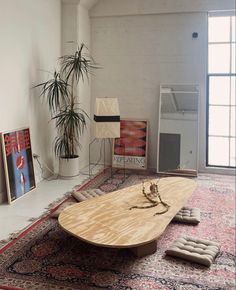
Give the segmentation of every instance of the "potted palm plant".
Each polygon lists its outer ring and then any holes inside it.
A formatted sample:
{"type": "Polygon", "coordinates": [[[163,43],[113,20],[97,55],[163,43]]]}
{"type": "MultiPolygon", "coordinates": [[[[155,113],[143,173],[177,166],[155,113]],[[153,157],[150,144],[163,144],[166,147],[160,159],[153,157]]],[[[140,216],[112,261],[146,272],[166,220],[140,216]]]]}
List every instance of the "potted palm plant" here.
{"type": "Polygon", "coordinates": [[[81,108],[78,102],[77,89],[80,80],[84,81],[89,75],[93,69],[97,67],[92,58],[86,53],[84,53],[85,45],[81,44],[76,50],[74,54],[61,56],[58,60],[60,65],[60,71],[55,71],[52,78],[35,86],[35,88],[40,88],[40,96],[45,96],[51,115],[51,119],[56,121],[55,122],[57,133],[54,144],[54,154],[59,157],[59,175],[66,177],[70,177],[78,175],[79,173],[78,151],[81,147],[79,140],[84,131],[88,117],[87,113],[81,108]]]}

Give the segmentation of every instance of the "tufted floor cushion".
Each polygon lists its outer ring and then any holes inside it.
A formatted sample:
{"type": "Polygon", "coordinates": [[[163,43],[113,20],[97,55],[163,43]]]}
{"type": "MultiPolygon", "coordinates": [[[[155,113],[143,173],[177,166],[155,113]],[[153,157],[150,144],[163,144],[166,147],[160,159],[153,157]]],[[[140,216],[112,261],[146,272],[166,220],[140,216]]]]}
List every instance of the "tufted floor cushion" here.
{"type": "Polygon", "coordinates": [[[176,239],[169,249],[166,250],[166,254],[172,256],[182,258],[192,262],[195,262],[209,267],[212,263],[218,252],[219,252],[220,246],[218,243],[207,240],[191,237],[185,236],[181,236],[177,239],[176,239]]]}
{"type": "Polygon", "coordinates": [[[200,209],[198,208],[183,207],[176,215],[172,220],[172,221],[177,222],[189,223],[194,224],[198,224],[200,221],[200,209]]]}
{"type": "Polygon", "coordinates": [[[73,197],[78,201],[84,201],[88,199],[103,195],[105,193],[99,189],[88,189],[90,190],[78,191],[74,191],[72,194],[73,197]]]}

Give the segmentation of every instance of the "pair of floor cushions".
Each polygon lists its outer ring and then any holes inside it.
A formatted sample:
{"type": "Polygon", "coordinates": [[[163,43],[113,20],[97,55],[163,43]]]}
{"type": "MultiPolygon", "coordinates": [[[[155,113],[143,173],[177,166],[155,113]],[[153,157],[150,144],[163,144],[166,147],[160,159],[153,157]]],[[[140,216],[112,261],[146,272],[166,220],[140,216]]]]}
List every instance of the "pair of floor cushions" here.
{"type": "MultiPolygon", "coordinates": [[[[189,261],[198,263],[206,266],[210,266],[220,249],[220,244],[210,241],[182,235],[177,239],[173,243],[165,252],[168,255],[175,257],[182,258],[189,261]]],[[[58,217],[62,210],[67,207],[79,201],[79,202],[84,201],[88,199],[103,195],[105,193],[98,189],[89,189],[91,190],[79,191],[73,191],[72,196],[76,199],[73,201],[64,202],[57,210],[52,213],[51,217],[58,217]]],[[[197,208],[183,207],[175,216],[172,221],[197,225],[200,221],[200,209],[197,208]]]]}
{"type": "MultiPolygon", "coordinates": [[[[182,258],[189,261],[198,263],[210,267],[214,259],[218,253],[220,248],[219,244],[215,242],[203,239],[182,235],[173,242],[173,244],[164,252],[168,255],[175,257],[182,258]]],[[[197,225],[200,221],[200,209],[198,208],[183,207],[177,214],[173,219],[174,222],[180,222],[197,225]]]]}

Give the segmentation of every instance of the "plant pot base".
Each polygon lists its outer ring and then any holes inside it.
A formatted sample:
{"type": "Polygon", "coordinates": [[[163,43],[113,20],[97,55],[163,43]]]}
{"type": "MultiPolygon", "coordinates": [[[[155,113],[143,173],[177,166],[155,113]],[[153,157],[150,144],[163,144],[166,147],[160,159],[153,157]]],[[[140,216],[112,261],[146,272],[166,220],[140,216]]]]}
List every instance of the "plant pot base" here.
{"type": "Polygon", "coordinates": [[[79,175],[79,157],[65,159],[67,158],[59,158],[59,175],[62,179],[63,178],[67,179],[75,177],[79,175]]]}

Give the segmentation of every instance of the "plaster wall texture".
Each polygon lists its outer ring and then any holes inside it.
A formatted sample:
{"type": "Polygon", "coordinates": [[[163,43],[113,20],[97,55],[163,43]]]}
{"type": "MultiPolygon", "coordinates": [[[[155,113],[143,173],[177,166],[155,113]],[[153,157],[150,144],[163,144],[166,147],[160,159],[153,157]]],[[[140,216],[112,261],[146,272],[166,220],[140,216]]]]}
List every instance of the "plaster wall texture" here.
{"type": "MultiPolygon", "coordinates": [[[[84,2],[81,4],[77,1],[63,1],[62,4],[62,53],[65,54],[74,53],[74,52],[78,45],[84,43],[88,50],[84,49],[84,53],[90,53],[90,19],[88,9],[84,2]]],[[[77,101],[82,109],[90,116],[90,81],[85,78],[83,83],[82,78],[80,80],[77,92],[77,101]]],[[[81,150],[79,152],[79,167],[82,168],[88,165],[89,160],[89,147],[88,145],[90,141],[90,121],[91,120],[87,119],[87,127],[80,139],[81,146],[81,150]]]]}
{"type": "Polygon", "coordinates": [[[159,87],[161,83],[188,83],[200,85],[200,92],[203,102],[206,88],[205,80],[206,76],[207,50],[207,13],[179,13],[177,14],[169,14],[143,15],[115,17],[95,17],[91,19],[92,37],[92,52],[96,60],[101,63],[103,68],[97,72],[92,84],[92,103],[96,97],[118,97],[120,106],[121,117],[130,118],[149,119],[149,143],[148,164],[149,168],[156,168],[157,158],[157,131],[159,119],[159,87]],[[196,40],[192,38],[192,32],[198,32],[199,36],[196,40]]]}
{"type": "MultiPolygon", "coordinates": [[[[90,23],[87,6],[82,3],[84,5],[79,5],[79,1],[65,3],[57,0],[23,0],[21,1],[15,0],[9,1],[0,1],[0,34],[1,38],[0,55],[1,62],[0,73],[1,82],[0,103],[0,114],[1,118],[0,125],[0,132],[8,131],[24,127],[30,127],[32,146],[32,151],[40,156],[41,160],[57,173],[58,167],[58,161],[54,156],[52,144],[55,136],[55,127],[53,122],[50,122],[50,117],[47,106],[43,100],[43,98],[39,98],[39,91],[31,88],[36,84],[49,79],[54,69],[58,68],[57,60],[61,53],[71,53],[77,44],[83,42],[90,48],[90,23]],[[74,44],[70,43],[72,40],[74,44]]],[[[80,94],[80,101],[84,104],[83,108],[90,114],[90,84],[85,82],[79,86],[80,94]]],[[[81,141],[84,151],[80,154],[81,167],[88,163],[88,144],[90,140],[90,131],[89,127],[81,141]]],[[[7,200],[2,154],[0,154],[0,202],[7,200]]],[[[41,171],[36,161],[34,165],[37,183],[42,180],[41,171]]]]}
{"type": "Polygon", "coordinates": [[[208,28],[207,17],[207,11],[235,9],[235,0],[222,1],[218,0],[135,0],[128,1],[124,0],[99,0],[90,11],[92,38],[92,52],[97,61],[102,64],[103,69],[98,72],[92,83],[92,103],[95,97],[113,96],[119,98],[121,110],[121,116],[133,118],[146,118],[150,120],[149,153],[149,167],[156,168],[157,152],[156,153],[159,104],[159,84],[164,83],[195,83],[200,85],[199,114],[199,158],[198,162],[200,171],[209,171],[217,173],[233,173],[230,171],[222,170],[205,167],[206,151],[206,102],[207,58],[207,32],[208,28]],[[198,32],[198,38],[192,39],[192,32],[198,32]]]}
{"type": "Polygon", "coordinates": [[[73,52],[76,47],[78,40],[78,32],[77,34],[78,26],[78,6],[77,2],[73,3],[62,2],[61,11],[61,46],[62,54],[68,54],[73,52]]]}
{"type": "MultiPolygon", "coordinates": [[[[92,54],[91,51],[91,30],[89,12],[87,6],[79,5],[78,16],[78,39],[80,44],[83,43],[85,44],[88,50],[83,51],[86,53],[92,54]]],[[[89,76],[89,79],[84,78],[84,82],[81,81],[79,85],[78,100],[80,104],[82,109],[85,110],[89,117],[91,116],[91,111],[90,113],[91,107],[91,76],[89,76]]],[[[81,142],[80,163],[80,168],[87,166],[89,162],[89,148],[88,144],[90,143],[90,134],[91,120],[87,118],[87,127],[82,136],[80,142],[81,142]]]]}
{"type": "Polygon", "coordinates": [[[90,11],[90,15],[98,17],[101,16],[121,16],[128,15],[149,14],[172,13],[197,12],[204,12],[212,10],[226,10],[235,8],[235,1],[233,0],[176,0],[127,0],[99,0],[90,11]]]}
{"type": "MultiPolygon", "coordinates": [[[[37,90],[32,90],[32,86],[37,84],[48,77],[47,71],[54,67],[57,56],[60,55],[60,47],[61,35],[60,28],[61,24],[60,13],[61,6],[59,1],[55,0],[43,0],[39,1],[35,0],[13,0],[9,1],[0,1],[0,36],[1,40],[0,51],[0,77],[1,81],[0,100],[0,132],[8,131],[24,127],[30,127],[33,152],[37,153],[46,161],[49,166],[53,163],[53,156],[51,143],[54,135],[52,124],[48,124],[50,117],[47,111],[47,107],[39,97],[37,90]]],[[[0,200],[6,200],[6,195],[5,182],[3,168],[2,156],[0,153],[0,193],[0,200]]],[[[36,181],[41,180],[41,172],[35,163],[36,181]]]]}

